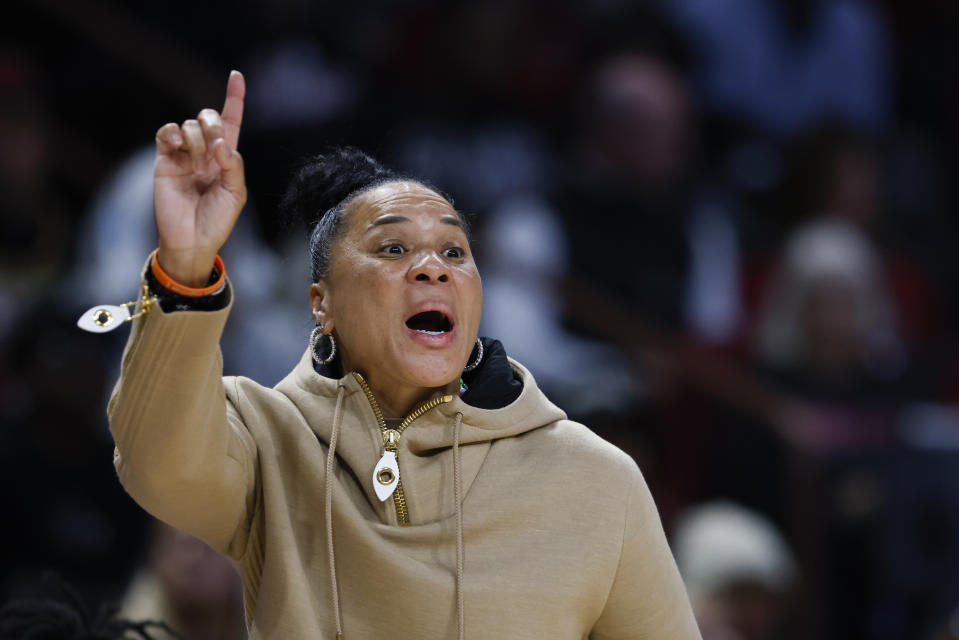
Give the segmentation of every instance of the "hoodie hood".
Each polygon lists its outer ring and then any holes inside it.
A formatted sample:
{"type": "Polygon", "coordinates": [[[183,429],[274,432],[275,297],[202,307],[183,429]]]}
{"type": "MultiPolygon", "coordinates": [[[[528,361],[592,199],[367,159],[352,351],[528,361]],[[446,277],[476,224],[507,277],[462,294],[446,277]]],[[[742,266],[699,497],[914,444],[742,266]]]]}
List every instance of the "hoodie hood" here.
{"type": "Polygon", "coordinates": [[[389,525],[426,525],[454,519],[456,555],[456,596],[458,639],[465,640],[464,567],[464,503],[495,441],[515,437],[565,418],[565,414],[541,394],[530,372],[507,356],[498,341],[484,342],[484,358],[470,375],[467,390],[461,396],[449,396],[425,412],[415,411],[409,415],[395,448],[395,460],[399,467],[399,480],[391,496],[382,501],[376,496],[375,475],[385,459],[384,428],[395,428],[383,421],[371,391],[361,377],[351,372],[335,378],[323,373],[338,373],[335,361],[331,367],[315,369],[309,348],[292,373],[275,387],[295,404],[317,438],[327,444],[325,509],[329,559],[331,606],[334,613],[337,640],[344,637],[341,620],[334,540],[332,477],[340,475],[344,465],[358,483],[360,492],[347,491],[355,507],[362,513],[371,507],[380,522],[389,525]]]}

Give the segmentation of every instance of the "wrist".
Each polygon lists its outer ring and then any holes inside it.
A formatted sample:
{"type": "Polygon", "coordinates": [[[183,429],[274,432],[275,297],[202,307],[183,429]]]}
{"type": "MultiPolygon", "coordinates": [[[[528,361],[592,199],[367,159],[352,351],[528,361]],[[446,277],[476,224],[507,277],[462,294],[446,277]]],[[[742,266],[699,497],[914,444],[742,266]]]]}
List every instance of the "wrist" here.
{"type": "Polygon", "coordinates": [[[222,289],[225,279],[225,266],[218,254],[209,263],[205,261],[197,261],[197,264],[211,264],[205,270],[204,275],[199,276],[196,268],[184,269],[171,273],[165,263],[161,263],[160,248],[154,251],[150,263],[150,271],[157,282],[164,288],[181,296],[198,298],[210,295],[222,289]],[[192,275],[186,278],[174,274],[191,272],[192,275]]]}
{"type": "Polygon", "coordinates": [[[161,272],[176,283],[188,288],[206,288],[209,284],[209,279],[214,267],[217,256],[216,252],[207,254],[193,251],[176,251],[161,247],[155,250],[151,263],[157,266],[161,272]]]}

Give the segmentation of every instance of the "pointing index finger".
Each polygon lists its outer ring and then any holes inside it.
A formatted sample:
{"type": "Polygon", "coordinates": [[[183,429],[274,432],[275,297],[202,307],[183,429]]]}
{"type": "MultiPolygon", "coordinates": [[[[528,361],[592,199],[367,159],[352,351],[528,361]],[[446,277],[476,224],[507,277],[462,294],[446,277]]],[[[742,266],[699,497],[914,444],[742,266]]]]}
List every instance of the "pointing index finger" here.
{"type": "Polygon", "coordinates": [[[237,148],[244,107],[245,87],[245,81],[243,76],[239,71],[233,70],[230,74],[227,87],[226,97],[221,115],[224,128],[224,140],[231,149],[237,148]]]}

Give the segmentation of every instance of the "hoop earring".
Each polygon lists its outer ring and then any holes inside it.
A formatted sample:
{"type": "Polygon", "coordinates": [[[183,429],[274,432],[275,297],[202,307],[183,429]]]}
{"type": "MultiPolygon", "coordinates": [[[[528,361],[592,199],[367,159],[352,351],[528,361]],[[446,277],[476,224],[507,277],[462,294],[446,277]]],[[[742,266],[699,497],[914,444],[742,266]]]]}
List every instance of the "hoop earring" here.
{"type": "Polygon", "coordinates": [[[309,342],[312,358],[317,364],[324,365],[328,365],[333,361],[336,354],[336,343],[332,334],[322,334],[323,325],[316,325],[313,330],[310,337],[309,342]],[[325,358],[321,358],[317,350],[320,340],[325,335],[329,338],[330,348],[330,354],[325,358]]]}
{"type": "Polygon", "coordinates": [[[477,355],[475,359],[471,362],[469,362],[463,370],[464,374],[472,371],[478,367],[482,360],[484,355],[484,348],[479,336],[476,341],[476,348],[473,350],[477,351],[477,355]]]}

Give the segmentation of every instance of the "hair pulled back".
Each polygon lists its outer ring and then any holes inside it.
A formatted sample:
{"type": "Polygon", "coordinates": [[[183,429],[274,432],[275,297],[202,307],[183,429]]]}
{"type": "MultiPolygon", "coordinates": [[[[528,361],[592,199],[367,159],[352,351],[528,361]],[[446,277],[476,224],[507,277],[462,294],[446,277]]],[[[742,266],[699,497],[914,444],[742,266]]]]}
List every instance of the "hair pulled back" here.
{"type": "Polygon", "coordinates": [[[363,151],[352,147],[333,148],[304,160],[297,168],[280,203],[281,210],[288,220],[297,221],[312,229],[310,240],[311,276],[313,283],[328,275],[333,244],[341,231],[346,205],[358,195],[383,183],[408,179],[381,164],[363,151]]]}

